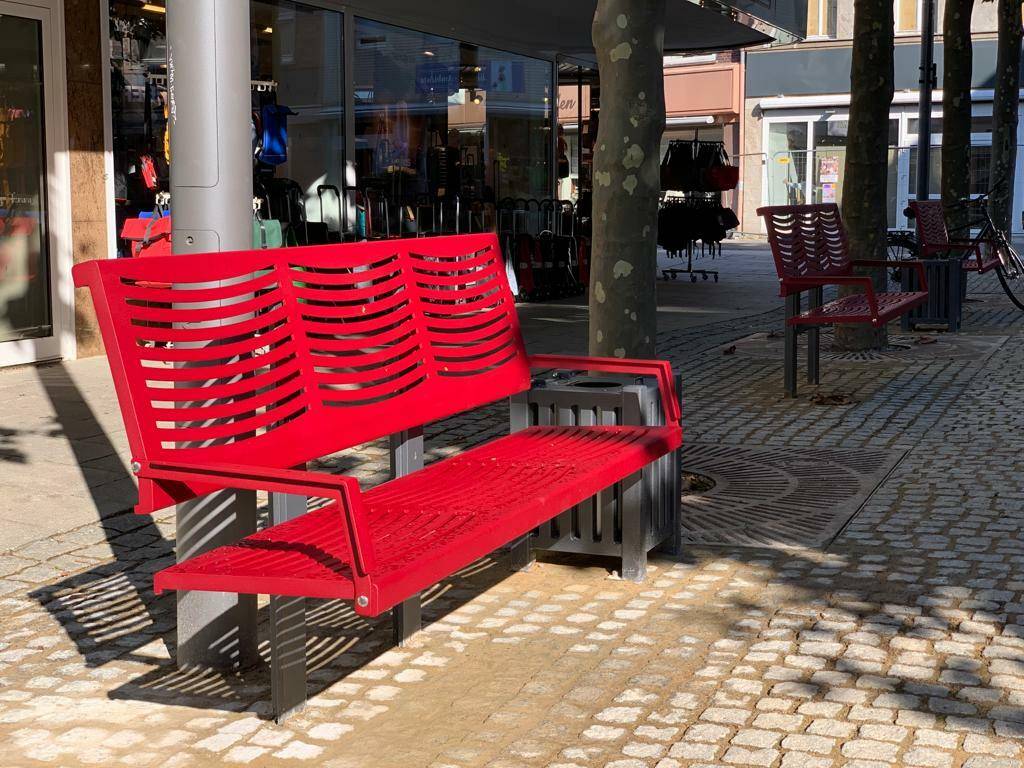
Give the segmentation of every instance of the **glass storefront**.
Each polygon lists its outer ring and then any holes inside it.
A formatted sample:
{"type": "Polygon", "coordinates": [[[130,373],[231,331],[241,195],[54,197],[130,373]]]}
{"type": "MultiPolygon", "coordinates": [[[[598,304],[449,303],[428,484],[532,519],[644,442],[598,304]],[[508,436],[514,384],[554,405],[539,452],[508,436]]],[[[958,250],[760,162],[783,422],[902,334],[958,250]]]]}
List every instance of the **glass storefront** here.
{"type": "Polygon", "coordinates": [[[360,18],[356,20],[354,70],[356,192],[369,208],[371,235],[394,235],[447,230],[474,203],[493,204],[503,198],[542,198],[550,195],[551,65],[547,62],[360,18]],[[449,224],[442,224],[447,213],[449,224]]]}
{"type": "Polygon", "coordinates": [[[43,25],[38,19],[0,14],[0,50],[4,53],[0,73],[0,343],[47,337],[53,333],[53,322],[50,295],[50,262],[47,231],[47,169],[45,139],[43,78],[43,25]]]}
{"type": "MultiPolygon", "coordinates": [[[[263,218],[281,221],[285,241],[294,244],[338,240],[344,218],[342,184],[345,169],[343,37],[342,14],[281,0],[252,0],[251,5],[251,89],[254,190],[263,218]]],[[[169,190],[170,138],[167,123],[167,97],[165,15],[163,1],[141,5],[123,0],[112,0],[110,8],[112,121],[114,145],[115,196],[118,232],[126,219],[154,215],[159,194],[169,190]]],[[[125,243],[119,243],[119,255],[127,255],[125,243]]]]}
{"type": "MultiPolygon", "coordinates": [[[[354,25],[353,73],[344,72],[343,14],[283,0],[251,1],[252,124],[255,194],[262,218],[280,221],[285,244],[322,243],[354,238],[417,235],[487,227],[486,217],[471,214],[507,198],[548,198],[552,190],[552,63],[352,16],[346,22],[354,25]],[[352,78],[354,132],[346,138],[346,75],[352,78]]],[[[118,232],[126,219],[162,214],[156,207],[160,193],[169,190],[170,144],[167,121],[165,14],[163,4],[110,0],[110,21],[115,188],[118,232]]],[[[128,255],[122,242],[118,255],[128,255]]]]}

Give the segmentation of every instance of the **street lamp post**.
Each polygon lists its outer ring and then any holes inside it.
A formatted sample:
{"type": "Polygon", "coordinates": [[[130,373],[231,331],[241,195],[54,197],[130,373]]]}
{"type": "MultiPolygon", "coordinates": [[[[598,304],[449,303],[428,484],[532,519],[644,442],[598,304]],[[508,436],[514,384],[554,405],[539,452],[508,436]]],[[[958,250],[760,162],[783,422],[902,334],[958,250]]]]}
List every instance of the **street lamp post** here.
{"type": "MultiPolygon", "coordinates": [[[[175,254],[206,253],[251,248],[252,238],[252,167],[250,125],[250,18],[248,0],[167,0],[167,22],[170,145],[173,161],[170,172],[173,250],[175,254]]],[[[180,665],[199,665],[221,669],[247,666],[257,661],[255,596],[226,593],[181,591],[177,593],[177,658],[180,665]]],[[[182,503],[177,506],[176,538],[179,562],[221,545],[234,543],[256,529],[256,499],[252,491],[223,491],[182,503]]]]}

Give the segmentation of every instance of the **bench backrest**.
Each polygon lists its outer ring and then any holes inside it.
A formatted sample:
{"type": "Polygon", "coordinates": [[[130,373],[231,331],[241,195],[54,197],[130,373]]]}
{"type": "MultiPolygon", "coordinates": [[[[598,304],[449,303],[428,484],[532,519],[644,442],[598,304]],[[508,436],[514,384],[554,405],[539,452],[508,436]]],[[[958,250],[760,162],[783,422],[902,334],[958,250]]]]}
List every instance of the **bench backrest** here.
{"type": "Polygon", "coordinates": [[[939,199],[932,201],[909,201],[908,206],[913,213],[918,241],[921,245],[934,246],[946,246],[950,243],[943,205],[939,199]]]}
{"type": "Polygon", "coordinates": [[[761,207],[756,212],[764,219],[769,242],[779,277],[784,289],[788,278],[846,275],[852,271],[852,262],[849,254],[847,237],[837,204],[817,204],[812,205],[777,206],[761,207]]]}
{"type": "Polygon", "coordinates": [[[94,261],[74,267],[75,284],[91,288],[134,460],[245,464],[285,468],[528,390],[530,373],[500,249],[494,234],[471,235],[281,249],[94,261]]]}

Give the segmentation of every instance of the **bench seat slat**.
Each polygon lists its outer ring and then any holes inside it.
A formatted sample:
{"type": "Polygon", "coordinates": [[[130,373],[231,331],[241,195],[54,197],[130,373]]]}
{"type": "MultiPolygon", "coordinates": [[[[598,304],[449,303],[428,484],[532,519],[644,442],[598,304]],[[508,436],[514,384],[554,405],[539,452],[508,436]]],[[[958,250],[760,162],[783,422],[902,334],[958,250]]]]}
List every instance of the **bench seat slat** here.
{"type": "MultiPolygon", "coordinates": [[[[362,494],[378,564],[369,578],[377,592],[376,609],[380,613],[634,472],[681,445],[682,431],[679,427],[533,427],[499,439],[381,485],[362,494]]],[[[330,598],[353,598],[351,556],[335,506],[329,505],[157,573],[154,588],[199,590],[330,598]]]]}
{"type": "MultiPolygon", "coordinates": [[[[790,325],[818,325],[834,323],[872,322],[873,316],[865,294],[859,294],[843,297],[827,303],[820,307],[808,310],[788,320],[790,325]]],[[[928,294],[923,292],[893,292],[876,294],[879,320],[884,323],[903,314],[910,309],[926,301],[928,294]]]]}

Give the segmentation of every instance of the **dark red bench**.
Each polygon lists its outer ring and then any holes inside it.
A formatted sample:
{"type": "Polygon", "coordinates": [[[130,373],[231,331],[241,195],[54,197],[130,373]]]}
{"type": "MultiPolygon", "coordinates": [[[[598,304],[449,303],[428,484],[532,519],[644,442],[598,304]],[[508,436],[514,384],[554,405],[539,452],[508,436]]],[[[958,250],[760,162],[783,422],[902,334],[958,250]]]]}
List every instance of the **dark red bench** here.
{"type": "Polygon", "coordinates": [[[989,240],[976,241],[964,239],[951,239],[947,227],[943,205],[940,200],[933,201],[913,201],[908,204],[908,215],[914,219],[918,243],[918,254],[921,259],[933,258],[937,255],[945,257],[960,253],[963,270],[976,272],[982,274],[995,269],[1001,262],[995,250],[990,250],[988,255],[984,254],[981,246],[991,244],[989,240]]]}
{"type": "Polygon", "coordinates": [[[850,257],[847,237],[837,204],[806,205],[761,207],[756,211],[765,221],[768,238],[780,282],[780,295],[786,298],[784,381],[786,393],[795,398],[797,362],[796,339],[799,327],[805,327],[808,334],[808,383],[819,384],[819,326],[864,323],[879,329],[927,300],[927,286],[923,264],[918,261],[858,260],[850,257]],[[854,271],[856,267],[885,267],[916,268],[923,290],[912,292],[876,292],[870,277],[854,271]],[[858,286],[863,292],[823,303],[823,288],[830,285],[858,286]],[[802,309],[801,294],[809,293],[808,309],[802,309]]]}
{"type": "Polygon", "coordinates": [[[352,600],[357,613],[372,617],[418,597],[419,592],[507,543],[523,541],[533,528],[619,481],[639,478],[640,469],[681,445],[680,408],[667,362],[526,355],[496,236],[484,234],[341,245],[88,262],[74,267],[75,283],[92,291],[139,483],[138,513],[150,513],[219,489],[252,489],[293,496],[326,498],[331,503],[156,573],[154,589],[215,591],[352,600]],[[399,433],[529,390],[532,370],[558,367],[657,376],[668,427],[533,427],[418,469],[416,464],[396,470],[401,476],[366,491],[353,478],[305,471],[307,461],[399,433]]]}

